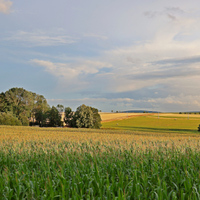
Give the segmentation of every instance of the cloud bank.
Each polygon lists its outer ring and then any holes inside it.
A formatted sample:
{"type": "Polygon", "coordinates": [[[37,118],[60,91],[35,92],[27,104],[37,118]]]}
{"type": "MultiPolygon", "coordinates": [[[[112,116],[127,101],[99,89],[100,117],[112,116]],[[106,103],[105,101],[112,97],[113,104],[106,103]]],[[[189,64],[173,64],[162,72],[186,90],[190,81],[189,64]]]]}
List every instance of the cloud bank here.
{"type": "Polygon", "coordinates": [[[195,37],[188,41],[176,37],[186,32],[191,32],[192,28],[197,26],[199,18],[193,19],[182,16],[183,10],[176,8],[169,8],[166,12],[173,12],[177,19],[173,20],[161,27],[152,40],[148,41],[143,41],[128,46],[124,46],[105,51],[98,56],[92,59],[84,58],[78,58],[74,57],[73,61],[65,62],[55,62],[44,60],[34,59],[30,60],[32,64],[42,67],[47,72],[57,77],[58,81],[63,86],[62,90],[79,92],[88,97],[80,100],[93,104],[101,101],[101,105],[104,104],[104,107],[118,107],[120,111],[124,108],[130,109],[133,108],[146,108],[156,110],[164,110],[166,111],[180,109],[200,109],[200,105],[198,102],[198,98],[200,74],[200,39],[195,37]],[[115,96],[115,100],[111,97],[107,98],[108,94],[115,96]],[[105,106],[106,101],[109,106],[105,106]],[[136,97],[136,90],[138,95],[136,97]]]}
{"type": "Polygon", "coordinates": [[[75,63],[56,63],[49,61],[43,60],[33,59],[29,62],[35,65],[42,67],[46,72],[47,72],[51,74],[56,77],[57,77],[60,89],[61,88],[67,90],[80,91],[87,88],[88,89],[98,85],[96,77],[101,76],[99,75],[105,74],[108,69],[112,68],[112,65],[108,63],[104,62],[89,60],[81,60],[81,59],[75,63]]]}
{"type": "Polygon", "coordinates": [[[78,40],[65,34],[59,31],[59,30],[54,32],[37,30],[32,32],[20,31],[16,31],[15,33],[8,37],[4,38],[4,40],[8,42],[8,41],[20,43],[22,46],[22,44],[26,46],[32,47],[36,47],[37,46],[42,47],[66,45],[74,43],[78,40]]]}

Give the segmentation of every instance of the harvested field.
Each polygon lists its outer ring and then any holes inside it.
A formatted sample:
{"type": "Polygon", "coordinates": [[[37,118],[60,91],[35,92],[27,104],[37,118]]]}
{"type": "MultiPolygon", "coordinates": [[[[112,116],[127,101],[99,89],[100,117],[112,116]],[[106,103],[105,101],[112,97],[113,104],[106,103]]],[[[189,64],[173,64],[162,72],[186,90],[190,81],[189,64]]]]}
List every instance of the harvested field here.
{"type": "MultiPolygon", "coordinates": [[[[160,118],[161,117],[172,118],[183,118],[187,119],[190,118],[200,120],[200,114],[199,113],[197,114],[184,114],[170,113],[159,113],[160,118]]],[[[157,116],[158,116],[158,114],[154,115],[157,116]]]]}
{"type": "Polygon", "coordinates": [[[102,122],[111,121],[120,120],[129,118],[139,116],[143,116],[152,115],[154,114],[146,113],[110,113],[103,112],[99,113],[101,117],[102,121],[102,122]]]}

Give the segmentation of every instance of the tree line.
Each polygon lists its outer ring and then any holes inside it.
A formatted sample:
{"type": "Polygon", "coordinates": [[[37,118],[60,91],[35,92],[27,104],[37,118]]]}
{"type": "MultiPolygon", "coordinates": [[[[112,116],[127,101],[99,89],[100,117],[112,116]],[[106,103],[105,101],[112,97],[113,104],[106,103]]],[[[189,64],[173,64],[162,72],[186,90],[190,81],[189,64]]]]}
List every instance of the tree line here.
{"type": "Polygon", "coordinates": [[[70,107],[65,107],[59,103],[56,107],[54,106],[50,107],[47,102],[43,95],[39,95],[35,93],[26,90],[22,88],[12,88],[4,93],[2,92],[0,95],[0,125],[21,125],[25,126],[32,125],[37,125],[43,127],[48,127],[64,126],[82,128],[101,128],[101,118],[98,112],[98,109],[89,106],[83,105],[79,106],[74,112],[70,107]]]}

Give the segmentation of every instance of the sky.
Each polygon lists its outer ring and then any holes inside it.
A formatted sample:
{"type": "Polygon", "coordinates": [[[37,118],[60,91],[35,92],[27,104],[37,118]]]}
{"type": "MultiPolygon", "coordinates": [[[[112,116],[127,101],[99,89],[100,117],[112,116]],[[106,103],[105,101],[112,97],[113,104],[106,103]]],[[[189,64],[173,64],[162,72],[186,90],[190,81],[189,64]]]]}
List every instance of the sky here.
{"type": "Polygon", "coordinates": [[[13,87],[22,87],[27,90],[43,95],[51,106],[61,104],[74,110],[83,103],[105,112],[132,110],[151,110],[163,112],[200,111],[200,0],[142,0],[138,1],[134,0],[44,0],[0,0],[0,92],[4,92],[13,87]]]}

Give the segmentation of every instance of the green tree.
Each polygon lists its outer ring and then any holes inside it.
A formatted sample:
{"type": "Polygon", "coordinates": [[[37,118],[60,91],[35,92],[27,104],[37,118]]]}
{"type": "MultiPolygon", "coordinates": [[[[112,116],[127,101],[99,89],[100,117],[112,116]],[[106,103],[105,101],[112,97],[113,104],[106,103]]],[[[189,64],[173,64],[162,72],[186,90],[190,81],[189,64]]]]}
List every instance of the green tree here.
{"type": "Polygon", "coordinates": [[[32,116],[33,120],[35,117],[36,121],[36,125],[37,124],[41,126],[46,126],[47,114],[47,113],[50,109],[50,106],[48,105],[46,100],[43,95],[36,95],[35,98],[35,102],[32,112],[32,116]]]}
{"type": "Polygon", "coordinates": [[[64,123],[65,118],[64,109],[65,109],[63,105],[60,104],[59,103],[56,107],[61,117],[62,124],[63,123],[64,123]]]}
{"type": "Polygon", "coordinates": [[[23,126],[29,126],[29,119],[22,113],[20,113],[18,117],[18,118],[21,122],[23,126]]]}
{"type": "Polygon", "coordinates": [[[60,113],[63,112],[64,112],[64,106],[60,104],[58,104],[56,108],[57,108],[57,109],[60,113]]]}
{"type": "Polygon", "coordinates": [[[48,106],[46,99],[43,96],[26,90],[22,88],[19,88],[15,87],[17,88],[12,88],[5,92],[0,94],[0,112],[9,112],[11,113],[19,119],[20,119],[23,125],[28,125],[30,120],[34,121],[35,117],[35,115],[39,112],[40,114],[41,110],[44,114],[49,108],[49,104],[48,106]]]}
{"type": "Polygon", "coordinates": [[[10,89],[4,93],[1,93],[1,102],[0,111],[3,112],[12,112],[14,116],[18,117],[21,121],[23,125],[25,125],[29,124],[28,119],[30,117],[32,102],[32,93],[22,88],[12,88],[10,89]]]}
{"type": "Polygon", "coordinates": [[[98,109],[87,106],[83,104],[84,105],[79,106],[76,111],[73,117],[74,123],[75,121],[75,126],[79,128],[100,128],[101,126],[101,120],[100,116],[98,112],[98,109]]]}
{"type": "Polygon", "coordinates": [[[42,126],[46,126],[47,116],[47,112],[45,112],[41,109],[38,109],[35,113],[36,124],[42,127],[42,126]]]}
{"type": "Polygon", "coordinates": [[[65,110],[65,116],[64,120],[67,126],[71,127],[75,127],[76,126],[74,118],[74,113],[70,107],[66,107],[65,110]]]}
{"type": "Polygon", "coordinates": [[[98,114],[98,109],[91,107],[90,108],[92,109],[93,115],[93,127],[91,128],[96,128],[96,129],[101,127],[102,126],[101,123],[101,118],[99,112],[98,114]]]}
{"type": "Polygon", "coordinates": [[[52,106],[52,108],[47,112],[47,116],[49,123],[48,122],[49,126],[54,127],[58,126],[62,126],[63,124],[61,120],[61,116],[60,116],[59,112],[56,107],[52,106]]]}
{"type": "Polygon", "coordinates": [[[30,98],[31,100],[31,92],[29,92],[22,88],[11,88],[11,89],[5,92],[5,97],[8,109],[8,110],[14,112],[12,113],[18,117],[23,111],[23,114],[27,117],[29,117],[30,113],[30,109],[31,103],[30,98]]]}
{"type": "Polygon", "coordinates": [[[8,103],[6,99],[5,93],[2,92],[0,95],[0,112],[6,112],[10,111],[8,105],[8,103]]]}
{"type": "Polygon", "coordinates": [[[90,107],[83,104],[84,105],[79,106],[76,111],[74,117],[74,118],[76,122],[76,127],[81,128],[92,128],[94,124],[93,123],[93,113],[91,108],[90,107]]]}
{"type": "Polygon", "coordinates": [[[0,112],[0,125],[8,125],[17,126],[21,126],[22,124],[20,120],[15,116],[11,113],[9,111],[8,113],[4,112],[0,112]]]}

